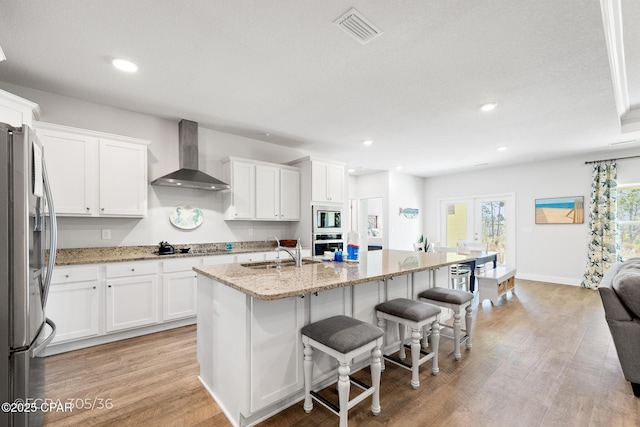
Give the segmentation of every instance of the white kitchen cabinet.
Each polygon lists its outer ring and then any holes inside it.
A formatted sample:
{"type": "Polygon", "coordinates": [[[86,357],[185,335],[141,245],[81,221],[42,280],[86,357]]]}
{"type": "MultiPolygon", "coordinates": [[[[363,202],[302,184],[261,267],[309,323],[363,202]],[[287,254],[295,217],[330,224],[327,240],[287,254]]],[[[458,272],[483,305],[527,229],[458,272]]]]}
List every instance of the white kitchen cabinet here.
{"type": "Polygon", "coordinates": [[[141,217],[146,216],[147,202],[147,149],[148,141],[40,122],[34,122],[37,134],[44,147],[52,190],[52,195],[56,203],[57,214],[61,216],[86,216],[141,217]]]}
{"type": "Polygon", "coordinates": [[[299,170],[289,169],[280,169],[280,220],[286,220],[295,221],[300,219],[301,203],[300,193],[301,177],[299,170]]]}
{"type": "Polygon", "coordinates": [[[201,258],[185,258],[187,259],[167,260],[163,262],[163,275],[162,280],[163,284],[162,297],[162,320],[166,321],[195,316],[197,315],[197,275],[192,268],[200,264],[201,258]]]}
{"type": "Polygon", "coordinates": [[[256,219],[265,220],[273,220],[280,219],[280,169],[276,167],[261,165],[255,165],[255,171],[256,181],[255,185],[256,203],[256,219]]]}
{"type": "Polygon", "coordinates": [[[231,190],[225,192],[225,202],[226,208],[225,219],[230,220],[243,220],[255,218],[255,164],[237,160],[232,160],[225,163],[223,167],[223,173],[227,181],[231,186],[231,190]]]}
{"type": "Polygon", "coordinates": [[[235,255],[235,263],[243,263],[260,261],[264,261],[265,259],[265,253],[263,252],[253,252],[249,253],[242,253],[235,255]]]}
{"type": "Polygon", "coordinates": [[[20,127],[26,125],[31,127],[34,117],[37,119],[40,113],[38,105],[32,102],[0,89],[0,123],[6,123],[15,127],[20,127]]]}
{"type": "Polygon", "coordinates": [[[98,335],[99,329],[101,295],[102,287],[98,279],[98,266],[93,266],[73,268],[55,268],[52,280],[52,284],[49,292],[46,310],[46,316],[54,321],[56,325],[56,336],[51,343],[56,343],[79,339],[98,335]]]}
{"type": "Polygon", "coordinates": [[[141,262],[139,263],[115,263],[106,267],[106,331],[111,332],[153,324],[158,322],[158,298],[159,294],[158,285],[157,262],[141,262]]]}
{"type": "Polygon", "coordinates": [[[300,219],[300,172],[298,168],[270,163],[230,157],[223,161],[224,178],[230,182],[231,190],[225,193],[225,220],[289,221],[296,221],[300,219]]]}
{"type": "Polygon", "coordinates": [[[96,138],[86,135],[63,132],[46,128],[37,128],[37,134],[44,147],[44,152],[51,184],[52,196],[55,202],[56,214],[63,216],[89,216],[98,215],[98,195],[96,190],[99,186],[97,170],[98,161],[98,144],[96,138]]]}
{"type": "Polygon", "coordinates": [[[342,203],[344,198],[343,192],[344,182],[344,166],[315,160],[312,163],[312,202],[323,202],[342,203]]]}
{"type": "Polygon", "coordinates": [[[146,145],[135,144],[107,139],[99,139],[99,183],[100,215],[111,216],[141,217],[146,215],[147,201],[147,149],[146,145]]]}

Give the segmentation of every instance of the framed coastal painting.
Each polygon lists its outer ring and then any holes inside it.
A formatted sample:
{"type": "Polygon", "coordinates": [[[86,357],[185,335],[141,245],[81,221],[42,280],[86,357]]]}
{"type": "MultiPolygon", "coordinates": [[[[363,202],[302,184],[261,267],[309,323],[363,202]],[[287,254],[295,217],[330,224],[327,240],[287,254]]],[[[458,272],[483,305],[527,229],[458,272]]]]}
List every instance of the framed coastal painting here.
{"type": "Polygon", "coordinates": [[[584,223],[584,196],[575,196],[573,197],[565,197],[551,198],[535,199],[535,224],[580,224],[584,223]]]}

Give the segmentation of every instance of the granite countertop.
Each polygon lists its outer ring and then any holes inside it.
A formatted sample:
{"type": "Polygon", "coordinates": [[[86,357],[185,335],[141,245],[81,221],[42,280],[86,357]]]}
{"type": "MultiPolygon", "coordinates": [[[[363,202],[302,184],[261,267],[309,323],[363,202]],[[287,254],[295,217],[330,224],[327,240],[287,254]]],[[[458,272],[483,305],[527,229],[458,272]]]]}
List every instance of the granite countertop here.
{"type": "Polygon", "coordinates": [[[164,255],[158,255],[158,246],[129,246],[59,249],[56,252],[56,265],[68,265],[102,263],[148,260],[157,260],[171,258],[181,258],[257,252],[263,252],[274,250],[276,241],[258,241],[254,242],[234,242],[232,249],[227,251],[225,243],[189,244],[174,244],[176,254],[164,255]],[[181,248],[190,248],[190,252],[185,254],[179,252],[181,248]]]}
{"type": "Polygon", "coordinates": [[[258,269],[246,267],[241,264],[208,265],[193,268],[196,272],[261,300],[274,300],[363,283],[390,278],[396,276],[432,269],[475,259],[474,255],[459,255],[452,253],[430,253],[394,250],[375,250],[361,253],[360,261],[356,263],[322,262],[319,257],[305,259],[317,263],[306,264],[301,267],[288,266],[280,269],[258,269]]]}

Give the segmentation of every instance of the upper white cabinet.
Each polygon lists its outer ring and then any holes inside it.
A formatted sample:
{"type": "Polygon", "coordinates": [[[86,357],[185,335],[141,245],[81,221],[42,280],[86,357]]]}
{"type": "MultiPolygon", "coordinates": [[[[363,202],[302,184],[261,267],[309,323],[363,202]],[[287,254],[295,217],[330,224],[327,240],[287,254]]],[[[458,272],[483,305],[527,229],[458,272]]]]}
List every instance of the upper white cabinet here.
{"type": "Polygon", "coordinates": [[[312,201],[323,202],[337,202],[342,203],[344,199],[343,191],[344,183],[344,166],[336,164],[313,160],[311,165],[312,169],[312,201]]]}
{"type": "Polygon", "coordinates": [[[231,190],[225,192],[226,219],[237,219],[239,220],[255,218],[255,165],[244,161],[230,159],[223,164],[223,173],[226,180],[231,186],[231,190]]]}
{"type": "Polygon", "coordinates": [[[0,123],[6,123],[15,127],[22,127],[23,125],[32,126],[34,118],[37,119],[40,113],[38,105],[32,102],[0,89],[0,123]]]}
{"type": "Polygon", "coordinates": [[[284,169],[280,169],[280,214],[282,220],[300,220],[301,202],[300,192],[301,178],[300,170],[295,169],[284,169]]]}
{"type": "Polygon", "coordinates": [[[270,163],[236,158],[228,158],[223,161],[224,176],[230,182],[231,190],[225,193],[225,220],[242,220],[295,221],[300,220],[300,173],[298,168],[270,163]]]}
{"type": "Polygon", "coordinates": [[[149,141],[73,128],[40,122],[34,122],[37,134],[43,145],[57,214],[63,216],[101,216],[124,217],[142,217],[146,215],[147,205],[147,148],[149,141]]]}

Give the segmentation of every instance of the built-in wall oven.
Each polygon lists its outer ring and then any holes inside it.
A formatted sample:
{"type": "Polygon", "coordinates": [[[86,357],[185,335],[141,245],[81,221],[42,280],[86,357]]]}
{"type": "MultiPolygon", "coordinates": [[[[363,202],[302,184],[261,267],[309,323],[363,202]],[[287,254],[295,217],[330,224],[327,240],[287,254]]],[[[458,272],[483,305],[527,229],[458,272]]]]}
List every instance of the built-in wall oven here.
{"type": "Polygon", "coordinates": [[[313,233],[313,241],[314,255],[319,256],[323,255],[325,251],[335,252],[336,250],[342,251],[344,247],[343,233],[313,233]]]}
{"type": "Polygon", "coordinates": [[[327,206],[313,206],[313,215],[312,219],[313,223],[312,243],[315,256],[323,255],[325,251],[329,251],[333,252],[337,250],[343,251],[344,247],[344,241],[342,227],[342,212],[340,208],[335,206],[331,207],[327,206]]]}

